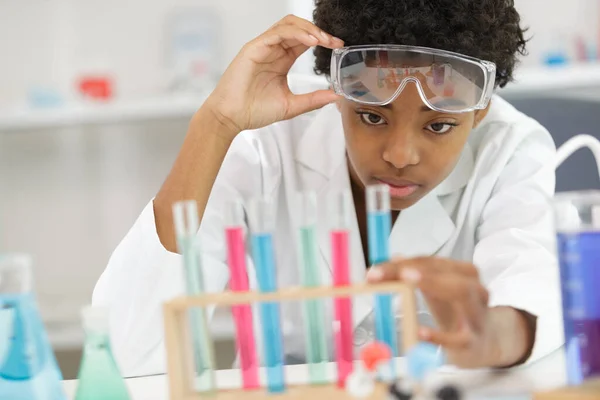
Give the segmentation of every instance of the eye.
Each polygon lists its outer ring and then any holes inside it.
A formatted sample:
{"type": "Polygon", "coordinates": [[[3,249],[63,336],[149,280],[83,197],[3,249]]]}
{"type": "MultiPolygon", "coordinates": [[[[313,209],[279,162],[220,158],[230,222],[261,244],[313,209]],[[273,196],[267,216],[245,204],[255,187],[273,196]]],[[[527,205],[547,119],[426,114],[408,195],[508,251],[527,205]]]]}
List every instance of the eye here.
{"type": "Polygon", "coordinates": [[[447,133],[457,126],[457,124],[451,123],[445,123],[439,122],[441,123],[433,123],[426,127],[426,129],[436,134],[443,134],[447,133]]]}
{"type": "Polygon", "coordinates": [[[387,123],[384,118],[376,114],[375,114],[368,112],[358,112],[363,123],[370,126],[376,126],[383,125],[387,124],[387,123]]]}

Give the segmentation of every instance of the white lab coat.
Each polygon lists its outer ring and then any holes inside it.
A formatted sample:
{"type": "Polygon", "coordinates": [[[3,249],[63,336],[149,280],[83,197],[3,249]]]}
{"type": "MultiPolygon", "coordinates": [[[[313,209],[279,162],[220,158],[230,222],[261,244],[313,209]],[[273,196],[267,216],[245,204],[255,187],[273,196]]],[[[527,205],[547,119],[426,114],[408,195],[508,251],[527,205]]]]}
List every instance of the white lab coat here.
{"type": "MultiPolygon", "coordinates": [[[[555,146],[550,135],[540,124],[519,112],[499,97],[494,97],[490,112],[478,128],[473,131],[453,172],[432,192],[412,207],[402,212],[393,227],[390,239],[391,253],[404,257],[432,255],[473,262],[479,269],[482,281],[489,290],[491,306],[505,305],[528,311],[538,317],[536,342],[531,362],[560,347],[563,342],[557,263],[555,255],[552,217],[548,202],[554,193],[555,177],[554,168],[555,146]]],[[[212,192],[199,232],[204,252],[204,269],[207,291],[222,291],[228,282],[223,224],[224,210],[228,200],[264,195],[274,199],[277,222],[275,237],[278,282],[281,288],[299,284],[299,280],[294,229],[297,225],[294,202],[298,191],[313,190],[317,192],[320,205],[325,205],[328,195],[349,188],[350,184],[345,158],[343,130],[338,110],[332,105],[319,111],[261,129],[239,135],[228,152],[212,192]]],[[[94,291],[93,303],[112,307],[111,334],[114,351],[124,375],[131,376],[166,372],[161,303],[183,293],[181,257],[163,249],[156,232],[151,201],[113,254],[94,291]]],[[[285,354],[300,360],[305,352],[301,309],[292,304],[282,308],[285,354]]],[[[325,207],[321,207],[318,228],[323,280],[327,285],[332,279],[325,207]]],[[[354,301],[353,314],[357,337],[372,329],[372,325],[366,322],[372,311],[372,303],[363,297],[354,301]]],[[[355,282],[364,282],[366,270],[356,223],[352,246],[351,278],[355,282]]],[[[252,285],[256,284],[253,267],[249,256],[249,273],[252,285]]],[[[327,309],[328,321],[332,321],[332,310],[327,309]]],[[[304,85],[301,89],[310,90],[315,88],[304,85]]],[[[365,341],[357,338],[357,346],[365,341]]]]}

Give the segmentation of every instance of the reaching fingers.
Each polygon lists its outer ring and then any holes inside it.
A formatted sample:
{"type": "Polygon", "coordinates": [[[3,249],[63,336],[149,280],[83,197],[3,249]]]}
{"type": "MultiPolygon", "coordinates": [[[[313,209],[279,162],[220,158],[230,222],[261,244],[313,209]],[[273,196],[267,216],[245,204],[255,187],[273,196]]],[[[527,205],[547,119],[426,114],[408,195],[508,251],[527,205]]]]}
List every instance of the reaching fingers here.
{"type": "Polygon", "coordinates": [[[380,281],[401,279],[401,274],[404,269],[415,269],[424,273],[453,273],[475,278],[479,278],[479,271],[471,264],[442,258],[430,257],[421,257],[410,259],[397,259],[385,264],[379,265],[378,268],[372,268],[373,271],[383,268],[382,274],[378,273],[373,277],[380,281]]]}
{"type": "Polygon", "coordinates": [[[469,330],[467,325],[465,323],[464,327],[458,330],[450,332],[444,332],[429,328],[420,328],[419,333],[420,340],[439,345],[448,350],[464,350],[471,346],[475,340],[475,336],[473,332],[469,330]]]}
{"type": "Polygon", "coordinates": [[[433,258],[422,258],[410,260],[402,260],[385,264],[372,268],[368,275],[368,281],[375,282],[397,280],[405,282],[419,288],[429,302],[435,302],[439,304],[452,304],[466,318],[473,330],[478,331],[483,328],[485,312],[489,301],[489,293],[479,281],[479,276],[474,266],[465,263],[433,258]]]}

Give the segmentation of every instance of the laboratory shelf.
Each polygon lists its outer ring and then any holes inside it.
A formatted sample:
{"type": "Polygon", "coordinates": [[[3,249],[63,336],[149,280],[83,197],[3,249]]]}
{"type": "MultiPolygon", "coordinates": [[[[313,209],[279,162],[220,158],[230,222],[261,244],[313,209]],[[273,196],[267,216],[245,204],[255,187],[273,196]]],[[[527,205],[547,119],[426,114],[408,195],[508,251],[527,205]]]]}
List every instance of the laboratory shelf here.
{"type": "Polygon", "coordinates": [[[527,94],[531,92],[555,92],[559,94],[564,91],[583,89],[594,87],[600,88],[600,63],[584,63],[580,64],[571,64],[562,66],[546,67],[525,67],[517,69],[515,76],[515,81],[500,91],[500,93],[519,94],[527,94]]]}
{"type": "MultiPolygon", "coordinates": [[[[0,110],[0,132],[7,132],[95,124],[107,124],[177,118],[190,118],[205,100],[208,94],[170,94],[145,99],[116,101],[104,104],[96,103],[72,104],[61,107],[44,109],[16,108],[0,110]]],[[[551,67],[522,67],[516,71],[516,80],[498,93],[502,94],[515,95],[524,95],[541,92],[554,93],[562,95],[569,91],[576,91],[580,89],[600,88],[600,63],[590,63],[551,67]]],[[[327,84],[323,78],[311,77],[311,81],[327,84]]]]}
{"type": "Polygon", "coordinates": [[[0,132],[42,129],[79,125],[119,123],[137,121],[177,118],[190,118],[206,99],[206,95],[199,94],[197,95],[166,95],[152,98],[104,103],[96,103],[68,104],[60,107],[37,109],[23,107],[5,110],[0,109],[0,132]]]}

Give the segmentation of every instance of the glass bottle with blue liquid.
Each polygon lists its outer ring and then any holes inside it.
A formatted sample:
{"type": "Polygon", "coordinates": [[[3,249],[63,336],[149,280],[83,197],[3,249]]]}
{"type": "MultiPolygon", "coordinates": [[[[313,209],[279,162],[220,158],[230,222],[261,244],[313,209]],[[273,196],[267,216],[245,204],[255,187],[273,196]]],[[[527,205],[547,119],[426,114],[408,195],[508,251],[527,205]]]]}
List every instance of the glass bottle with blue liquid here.
{"type": "Polygon", "coordinates": [[[67,400],[62,388],[62,376],[58,367],[44,327],[40,315],[32,288],[32,282],[31,257],[24,255],[0,255],[0,399],[21,400],[67,400]]]}
{"type": "Polygon", "coordinates": [[[600,291],[597,287],[600,283],[600,191],[560,193],[554,199],[554,206],[557,236],[557,248],[560,265],[560,274],[568,379],[570,385],[577,385],[592,377],[600,377],[600,291]]]}

